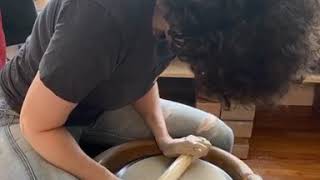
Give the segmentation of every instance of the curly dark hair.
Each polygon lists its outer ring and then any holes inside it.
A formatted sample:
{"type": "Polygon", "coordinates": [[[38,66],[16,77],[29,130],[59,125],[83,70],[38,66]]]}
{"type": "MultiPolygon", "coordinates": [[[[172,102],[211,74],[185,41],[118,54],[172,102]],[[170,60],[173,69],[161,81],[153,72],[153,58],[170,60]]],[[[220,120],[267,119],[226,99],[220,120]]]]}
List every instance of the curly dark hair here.
{"type": "Polygon", "coordinates": [[[317,63],[320,53],[320,0],[161,0],[160,6],[165,7],[165,17],[170,26],[169,34],[172,40],[172,48],[180,59],[191,64],[195,73],[197,81],[204,87],[209,94],[218,94],[226,99],[230,99],[245,103],[251,102],[258,103],[270,102],[287,92],[289,82],[299,69],[309,62],[317,63]]]}

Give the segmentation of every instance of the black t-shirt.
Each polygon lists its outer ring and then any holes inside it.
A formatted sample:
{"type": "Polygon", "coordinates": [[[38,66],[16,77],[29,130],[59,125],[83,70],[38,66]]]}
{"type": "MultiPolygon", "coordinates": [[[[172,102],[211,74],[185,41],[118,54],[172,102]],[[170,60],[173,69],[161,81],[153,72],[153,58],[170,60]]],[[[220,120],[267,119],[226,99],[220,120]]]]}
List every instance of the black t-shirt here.
{"type": "Polygon", "coordinates": [[[19,55],[9,62],[1,73],[1,79],[0,83],[7,97],[9,104],[19,112],[28,89],[38,69],[43,83],[58,96],[68,101],[79,104],[71,114],[67,123],[77,125],[90,123],[103,111],[122,107],[134,101],[145,94],[152,86],[157,75],[161,72],[172,56],[166,49],[158,45],[152,31],[152,19],[155,0],[51,0],[45,9],[36,20],[32,33],[20,51],[19,55]]]}

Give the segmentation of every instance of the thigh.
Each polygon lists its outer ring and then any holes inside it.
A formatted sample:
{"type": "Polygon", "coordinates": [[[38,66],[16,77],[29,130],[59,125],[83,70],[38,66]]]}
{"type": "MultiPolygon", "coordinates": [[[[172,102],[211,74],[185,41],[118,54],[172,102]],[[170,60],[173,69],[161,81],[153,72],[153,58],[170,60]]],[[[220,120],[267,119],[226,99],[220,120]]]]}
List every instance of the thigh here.
{"type": "MultiPolygon", "coordinates": [[[[171,136],[176,137],[183,137],[191,134],[205,137],[215,145],[229,151],[231,150],[233,143],[233,135],[232,130],[219,119],[213,115],[189,106],[175,102],[161,99],[161,106],[166,122],[168,130],[171,136]]],[[[83,138],[86,141],[102,144],[114,145],[126,142],[132,140],[153,138],[151,131],[146,124],[140,115],[136,112],[132,106],[127,106],[117,110],[104,112],[98,119],[93,126],[85,130],[83,138]]]]}
{"type": "Polygon", "coordinates": [[[16,179],[23,180],[43,180],[41,179],[50,180],[74,180],[78,179],[68,173],[61,170],[50,164],[46,161],[38,154],[37,154],[23,137],[21,134],[19,124],[14,124],[10,125],[7,125],[0,127],[0,180],[12,180],[16,179]]]}
{"type": "Polygon", "coordinates": [[[152,133],[143,119],[135,110],[131,105],[119,109],[111,111],[105,111],[96,121],[93,125],[85,129],[84,130],[81,139],[82,141],[104,145],[115,145],[123,143],[129,141],[139,139],[148,139],[152,138],[152,133]]]}

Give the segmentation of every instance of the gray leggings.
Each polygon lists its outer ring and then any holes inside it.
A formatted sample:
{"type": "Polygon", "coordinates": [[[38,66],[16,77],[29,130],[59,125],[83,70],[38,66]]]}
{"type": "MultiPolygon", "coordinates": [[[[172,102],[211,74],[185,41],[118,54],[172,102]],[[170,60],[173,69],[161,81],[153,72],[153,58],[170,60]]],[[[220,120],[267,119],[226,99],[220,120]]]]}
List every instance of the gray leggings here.
{"type": "MultiPolygon", "coordinates": [[[[0,98],[0,180],[72,180],[77,179],[68,173],[50,164],[35,152],[21,134],[19,126],[19,115],[10,110],[2,98],[0,98]]],[[[170,135],[174,137],[182,137],[192,134],[202,136],[210,140],[212,144],[228,151],[231,151],[234,139],[232,130],[216,117],[210,114],[188,106],[174,102],[165,100],[161,100],[161,104],[162,108],[170,135]]],[[[137,112],[130,106],[128,106],[117,110],[105,112],[96,122],[92,127],[83,127],[70,130],[76,139],[82,138],[91,143],[114,145],[137,139],[153,138],[151,132],[137,112]]]]}

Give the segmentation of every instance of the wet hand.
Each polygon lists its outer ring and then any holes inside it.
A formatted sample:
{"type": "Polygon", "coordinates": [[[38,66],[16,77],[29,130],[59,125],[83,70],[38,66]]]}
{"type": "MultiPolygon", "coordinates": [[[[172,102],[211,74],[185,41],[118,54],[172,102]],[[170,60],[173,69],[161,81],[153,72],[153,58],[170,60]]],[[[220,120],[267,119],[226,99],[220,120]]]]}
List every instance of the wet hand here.
{"type": "Polygon", "coordinates": [[[210,142],[206,139],[205,138],[191,135],[188,136],[183,138],[171,139],[173,138],[168,138],[158,141],[158,144],[160,149],[166,157],[176,157],[183,154],[184,155],[189,155],[193,157],[193,159],[197,159],[207,155],[208,152],[210,147],[212,146],[210,142]]]}

